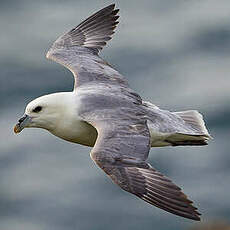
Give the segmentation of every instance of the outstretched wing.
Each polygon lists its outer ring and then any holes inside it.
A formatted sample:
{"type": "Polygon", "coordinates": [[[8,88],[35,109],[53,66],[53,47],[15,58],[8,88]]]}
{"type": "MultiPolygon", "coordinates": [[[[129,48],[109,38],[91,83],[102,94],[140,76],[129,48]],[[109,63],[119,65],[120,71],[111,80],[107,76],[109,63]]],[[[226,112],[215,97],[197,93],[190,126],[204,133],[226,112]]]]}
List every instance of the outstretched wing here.
{"type": "Polygon", "coordinates": [[[112,4],[99,11],[91,16],[67,33],[57,39],[47,53],[46,57],[55,61],[65,66],[74,74],[75,78],[75,87],[78,87],[82,85],[90,82],[97,83],[121,84],[127,85],[127,83],[119,73],[115,70],[106,62],[98,56],[98,52],[105,46],[107,41],[111,39],[111,35],[113,34],[117,24],[118,24],[118,18],[117,14],[119,10],[115,9],[115,4],[112,4]]]}
{"type": "Polygon", "coordinates": [[[199,214],[181,190],[167,178],[150,166],[146,161],[150,147],[150,137],[148,128],[146,124],[145,113],[142,106],[137,97],[132,94],[121,95],[118,91],[116,94],[104,95],[99,98],[95,94],[94,96],[85,98],[84,107],[81,112],[82,118],[97,129],[98,135],[95,145],[91,152],[91,157],[96,163],[100,167],[104,170],[106,174],[110,176],[113,181],[123,189],[139,197],[149,203],[174,214],[187,218],[195,220],[199,220],[199,214]]]}

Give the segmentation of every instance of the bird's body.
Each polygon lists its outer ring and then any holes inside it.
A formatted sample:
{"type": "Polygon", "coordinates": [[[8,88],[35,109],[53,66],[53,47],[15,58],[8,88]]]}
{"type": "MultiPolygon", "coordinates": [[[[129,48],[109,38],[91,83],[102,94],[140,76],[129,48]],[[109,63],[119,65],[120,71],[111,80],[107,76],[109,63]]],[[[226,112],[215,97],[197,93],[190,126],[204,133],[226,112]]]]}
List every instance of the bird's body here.
{"type": "Polygon", "coordinates": [[[206,145],[210,137],[206,128],[201,114],[195,110],[179,112],[171,112],[161,109],[149,102],[143,101],[141,97],[131,89],[123,76],[97,54],[110,38],[113,33],[117,23],[118,16],[113,4],[99,11],[59,38],[55,42],[47,54],[47,58],[51,59],[70,69],[75,78],[75,84],[73,92],[64,92],[46,95],[35,99],[27,105],[24,116],[15,127],[15,133],[19,132],[26,127],[35,127],[42,128],[63,139],[72,142],[93,147],[90,155],[97,165],[102,168],[107,175],[124,190],[134,194],[149,203],[177,215],[191,219],[199,220],[199,215],[192,203],[177,186],[147,163],[150,147],[186,145],[206,145]]]}
{"type": "MultiPolygon", "coordinates": [[[[53,105],[52,115],[47,116],[45,119],[45,123],[40,124],[40,128],[46,129],[54,135],[68,141],[88,146],[93,147],[97,138],[97,132],[95,128],[84,120],[81,116],[81,112],[87,105],[83,102],[84,97],[89,98],[90,94],[95,98],[95,93],[93,89],[87,91],[83,88],[74,92],[62,92],[46,95],[38,98],[29,104],[28,108],[33,108],[35,104],[43,104],[45,102],[53,105]],[[60,111],[57,113],[54,111],[60,111]]],[[[201,130],[197,130],[184,120],[176,113],[172,113],[166,110],[162,110],[149,102],[143,101],[141,106],[145,112],[147,121],[147,125],[150,133],[150,139],[151,147],[160,147],[174,145],[179,141],[178,145],[198,145],[203,143],[205,146],[209,134],[201,136],[198,132],[201,130]],[[186,141],[186,135],[189,142],[188,144],[186,141]],[[161,121],[156,122],[156,118],[161,121]],[[183,144],[180,142],[184,141],[183,144]]],[[[98,100],[104,107],[106,100],[101,98],[104,97],[103,91],[102,94],[98,100]]],[[[194,113],[194,117],[199,117],[199,113],[195,111],[189,111],[190,113],[194,113]]],[[[35,127],[39,127],[37,123],[35,127]]],[[[98,89],[95,90],[99,93],[98,89]]],[[[117,109],[115,104],[115,109],[117,109]]]]}

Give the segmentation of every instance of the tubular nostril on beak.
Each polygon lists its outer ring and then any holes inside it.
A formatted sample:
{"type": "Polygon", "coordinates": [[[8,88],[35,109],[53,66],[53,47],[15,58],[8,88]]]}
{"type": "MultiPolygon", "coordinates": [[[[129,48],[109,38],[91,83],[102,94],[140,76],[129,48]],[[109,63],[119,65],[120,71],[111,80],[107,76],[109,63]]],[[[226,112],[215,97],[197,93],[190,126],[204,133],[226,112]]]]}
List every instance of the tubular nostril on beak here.
{"type": "Polygon", "coordinates": [[[21,123],[22,121],[23,123],[23,120],[25,119],[21,118],[17,121],[21,123]]]}
{"type": "Polygon", "coordinates": [[[20,123],[21,123],[26,119],[28,115],[25,115],[17,121],[20,123]]]}

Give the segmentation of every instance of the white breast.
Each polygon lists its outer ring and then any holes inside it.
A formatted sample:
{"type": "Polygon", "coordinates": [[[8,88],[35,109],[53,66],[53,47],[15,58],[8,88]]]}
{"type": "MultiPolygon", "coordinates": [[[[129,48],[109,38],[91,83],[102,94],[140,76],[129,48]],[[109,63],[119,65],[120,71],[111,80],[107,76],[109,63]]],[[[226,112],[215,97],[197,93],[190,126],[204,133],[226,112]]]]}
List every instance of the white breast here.
{"type": "Polygon", "coordinates": [[[66,119],[59,123],[58,127],[55,128],[57,129],[52,130],[51,133],[67,141],[68,141],[84,145],[89,146],[94,146],[97,136],[97,132],[96,129],[87,123],[86,122],[75,119],[76,120],[68,120],[68,118],[64,118],[66,119]]]}

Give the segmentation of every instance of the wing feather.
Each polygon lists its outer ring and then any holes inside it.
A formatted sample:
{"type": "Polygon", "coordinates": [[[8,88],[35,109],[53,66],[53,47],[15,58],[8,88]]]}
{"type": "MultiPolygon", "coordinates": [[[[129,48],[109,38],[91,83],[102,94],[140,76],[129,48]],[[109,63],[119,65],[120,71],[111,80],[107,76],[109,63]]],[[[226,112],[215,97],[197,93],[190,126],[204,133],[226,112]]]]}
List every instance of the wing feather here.
{"type": "MultiPolygon", "coordinates": [[[[187,218],[195,220],[200,220],[200,213],[196,212],[197,208],[192,205],[192,201],[188,200],[186,196],[179,187],[174,184],[167,178],[157,171],[151,167],[143,169],[144,168],[130,167],[125,168],[127,183],[129,183],[129,188],[128,192],[130,192],[137,196],[143,200],[153,205],[171,213],[177,215],[187,218]],[[156,173],[158,177],[157,184],[155,178],[156,173]],[[167,180],[167,185],[165,184],[165,180],[167,180]]],[[[120,179],[116,179],[114,182],[118,184],[118,185],[122,187],[122,184],[119,183],[120,179]]],[[[127,192],[127,185],[125,189],[127,192]]],[[[118,167],[117,170],[121,170],[118,167]]]]}
{"type": "Polygon", "coordinates": [[[111,35],[113,34],[117,24],[120,23],[116,20],[120,17],[117,14],[119,9],[114,10],[116,4],[111,4],[91,16],[74,28],[67,33],[63,35],[57,39],[53,46],[56,47],[67,47],[78,46],[90,48],[94,48],[97,52],[105,46],[107,41],[111,39],[111,35]]]}

